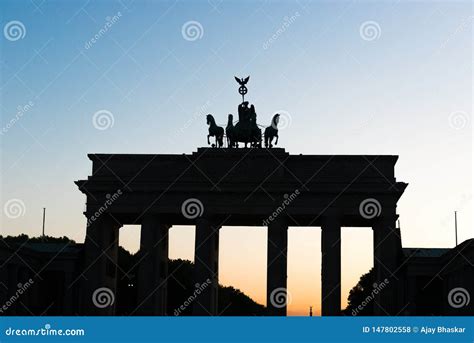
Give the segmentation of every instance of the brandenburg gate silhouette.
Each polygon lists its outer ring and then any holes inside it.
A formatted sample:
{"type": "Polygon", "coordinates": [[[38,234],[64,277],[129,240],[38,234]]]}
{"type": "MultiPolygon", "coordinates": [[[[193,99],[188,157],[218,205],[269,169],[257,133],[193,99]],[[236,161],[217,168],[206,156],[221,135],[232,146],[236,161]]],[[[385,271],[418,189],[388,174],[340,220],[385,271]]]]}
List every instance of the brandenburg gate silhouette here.
{"type": "MultiPolygon", "coordinates": [[[[91,300],[95,290],[106,287],[115,293],[117,289],[117,264],[119,231],[123,225],[141,224],[140,261],[137,281],[138,295],[136,315],[166,315],[168,268],[168,230],[173,225],[195,225],[194,283],[210,282],[193,304],[193,314],[198,315],[217,315],[219,229],[223,226],[268,226],[267,263],[267,315],[286,315],[286,303],[275,303],[272,298],[276,291],[287,291],[287,253],[288,227],[302,226],[321,227],[322,281],[322,315],[341,315],[341,227],[369,227],[373,228],[374,266],[377,283],[391,280],[376,298],[376,315],[398,314],[402,286],[397,284],[397,272],[400,267],[397,253],[401,244],[400,233],[395,224],[397,219],[396,204],[408,184],[396,181],[394,170],[398,156],[350,155],[292,155],[281,148],[199,148],[193,154],[88,154],[92,164],[92,175],[85,180],[75,181],[79,188],[88,198],[85,213],[87,220],[87,232],[85,240],[81,306],[84,315],[114,315],[114,306],[103,308],[95,306],[91,300]]],[[[246,247],[241,247],[243,255],[246,247]]]]}

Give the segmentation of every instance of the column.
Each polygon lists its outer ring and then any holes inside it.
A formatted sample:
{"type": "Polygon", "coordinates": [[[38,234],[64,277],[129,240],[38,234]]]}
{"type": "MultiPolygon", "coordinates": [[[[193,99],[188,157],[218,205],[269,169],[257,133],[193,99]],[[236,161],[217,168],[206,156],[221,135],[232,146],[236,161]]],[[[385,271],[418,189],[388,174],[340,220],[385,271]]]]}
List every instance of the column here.
{"type": "Polygon", "coordinates": [[[321,271],[322,275],[322,316],[337,316],[341,314],[341,226],[339,218],[335,215],[322,218],[321,246],[322,260],[322,267],[321,271]]]}
{"type": "Polygon", "coordinates": [[[398,278],[396,275],[399,265],[399,261],[401,245],[401,240],[398,232],[395,228],[396,216],[383,216],[376,219],[373,226],[374,252],[374,281],[381,289],[383,284],[383,289],[375,296],[374,315],[394,315],[398,314],[397,288],[398,278]]]}
{"type": "MultiPolygon", "coordinates": [[[[9,293],[9,288],[8,284],[9,280],[8,261],[2,260],[0,260],[0,303],[2,307],[4,303],[5,304],[8,299],[9,293]]],[[[5,256],[6,260],[7,256],[5,256]]]]}
{"type": "MultiPolygon", "coordinates": [[[[19,265],[15,263],[16,258],[12,258],[13,261],[6,265],[7,269],[8,277],[6,280],[7,288],[7,300],[10,304],[9,300],[16,292],[18,288],[18,283],[19,265]]],[[[18,301],[12,301],[7,311],[9,315],[18,315],[17,306],[18,308],[18,301]]]]}
{"type": "Polygon", "coordinates": [[[168,236],[170,225],[162,222],[159,217],[152,215],[147,215],[142,219],[140,251],[140,262],[138,272],[138,302],[136,312],[141,315],[158,315],[162,316],[167,314],[167,289],[168,267],[168,252],[169,238],[168,236]]]}
{"type": "Polygon", "coordinates": [[[219,227],[206,218],[198,218],[196,223],[195,244],[195,251],[194,282],[200,290],[193,303],[193,315],[199,316],[218,315],[218,261],[219,239],[219,227]]]}
{"type": "Polygon", "coordinates": [[[267,250],[267,315],[272,316],[286,316],[287,312],[288,299],[287,290],[287,246],[288,228],[286,220],[283,216],[279,216],[274,220],[269,223],[268,227],[267,250]]]}
{"type": "Polygon", "coordinates": [[[61,310],[63,315],[69,316],[70,315],[74,315],[74,287],[70,287],[74,280],[73,271],[74,271],[73,266],[69,266],[69,263],[65,264],[66,268],[64,275],[63,290],[63,301],[61,310]]]}
{"type": "Polygon", "coordinates": [[[117,271],[118,245],[120,224],[110,215],[104,213],[93,220],[89,218],[84,247],[84,259],[82,279],[81,300],[81,311],[83,315],[114,315],[117,298],[117,271]]]}
{"type": "MultiPolygon", "coordinates": [[[[16,312],[16,316],[22,316],[31,315],[31,309],[35,310],[34,309],[35,304],[31,302],[30,303],[31,299],[27,298],[29,294],[27,289],[27,291],[22,293],[19,298],[14,302],[17,303],[16,312]]],[[[24,285],[30,279],[29,275],[33,272],[27,267],[28,262],[24,262],[19,266],[17,276],[17,282],[15,292],[19,289],[23,287],[24,285]]],[[[57,296],[56,294],[56,299],[61,300],[60,289],[57,296]]],[[[34,266],[28,266],[34,270],[39,270],[34,266]]]]}

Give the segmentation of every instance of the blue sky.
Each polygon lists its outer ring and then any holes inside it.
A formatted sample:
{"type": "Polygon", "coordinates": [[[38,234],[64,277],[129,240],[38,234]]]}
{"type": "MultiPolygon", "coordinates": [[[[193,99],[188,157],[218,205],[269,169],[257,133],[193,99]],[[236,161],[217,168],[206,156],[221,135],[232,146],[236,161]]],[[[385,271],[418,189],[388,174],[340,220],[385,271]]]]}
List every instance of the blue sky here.
{"type": "MultiPolygon", "coordinates": [[[[83,241],[86,220],[82,214],[85,198],[72,182],[90,175],[91,165],[86,153],[189,153],[206,144],[207,129],[204,114],[213,113],[219,124],[226,124],[227,113],[235,113],[240,99],[233,76],[251,76],[247,99],[256,106],[258,123],[268,126],[275,111],[284,111],[291,122],[280,131],[280,145],[291,153],[316,154],[400,154],[396,171],[397,179],[410,183],[398,206],[404,246],[451,247],[454,243],[452,211],[459,210],[460,241],[472,237],[472,8],[471,2],[341,1],[278,1],[272,2],[226,1],[2,1],[0,14],[2,28],[12,21],[20,21],[25,27],[23,39],[9,40],[4,32],[1,38],[1,122],[4,130],[16,115],[18,106],[34,104],[1,135],[2,208],[10,199],[20,199],[24,205],[24,215],[10,219],[3,211],[1,225],[3,234],[27,233],[33,235],[40,233],[42,206],[48,208],[47,229],[52,236],[68,235],[78,241],[83,241]],[[93,115],[102,109],[111,113],[114,125],[99,131],[93,124],[93,115]],[[184,39],[182,27],[191,20],[203,27],[197,40],[184,39]],[[107,20],[120,13],[119,19],[89,48],[84,47],[106,25],[107,20]],[[375,38],[360,30],[365,24],[375,29],[375,38]]],[[[120,242],[128,248],[137,248],[134,231],[120,242]]],[[[187,234],[180,246],[192,247],[192,234],[187,234]]],[[[366,245],[353,234],[354,247],[366,245]]],[[[180,255],[192,255],[188,250],[180,255]]]]}

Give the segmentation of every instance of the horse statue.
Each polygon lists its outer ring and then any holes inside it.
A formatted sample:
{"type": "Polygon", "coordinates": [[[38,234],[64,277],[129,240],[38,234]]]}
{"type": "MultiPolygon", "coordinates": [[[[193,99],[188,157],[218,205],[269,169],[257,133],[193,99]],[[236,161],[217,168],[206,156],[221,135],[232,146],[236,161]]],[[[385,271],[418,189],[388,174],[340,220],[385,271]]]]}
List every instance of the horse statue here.
{"type": "Polygon", "coordinates": [[[228,123],[225,130],[226,134],[227,141],[227,145],[229,148],[238,147],[238,142],[235,141],[235,128],[233,124],[233,116],[234,115],[230,114],[228,116],[228,123]]]}
{"type": "Polygon", "coordinates": [[[272,121],[270,126],[265,129],[264,133],[265,147],[267,148],[271,148],[273,147],[272,142],[276,136],[276,140],[275,145],[277,145],[278,141],[278,125],[280,114],[279,115],[278,113],[273,116],[272,121]]]}
{"type": "Polygon", "coordinates": [[[209,126],[209,133],[207,137],[208,144],[211,144],[209,138],[213,136],[215,137],[215,144],[212,144],[212,147],[216,147],[218,146],[219,148],[223,146],[223,142],[224,130],[222,127],[217,126],[217,125],[214,118],[211,114],[206,115],[207,123],[209,126]]]}

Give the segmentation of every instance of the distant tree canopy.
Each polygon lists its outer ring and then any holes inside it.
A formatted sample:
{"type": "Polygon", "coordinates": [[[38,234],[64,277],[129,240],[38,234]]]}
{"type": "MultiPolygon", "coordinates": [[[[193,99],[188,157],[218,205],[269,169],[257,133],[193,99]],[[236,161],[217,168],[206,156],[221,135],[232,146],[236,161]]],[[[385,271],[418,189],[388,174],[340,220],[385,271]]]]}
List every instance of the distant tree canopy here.
{"type": "Polygon", "coordinates": [[[57,237],[46,236],[34,237],[30,237],[26,234],[22,234],[17,236],[8,236],[4,237],[0,234],[0,243],[24,243],[28,241],[30,243],[68,243],[75,244],[75,241],[71,240],[65,236],[59,238],[57,237]]]}
{"type": "MultiPolygon", "coordinates": [[[[168,315],[192,315],[192,304],[186,307],[184,311],[180,311],[180,307],[185,303],[194,292],[197,286],[194,282],[193,275],[194,264],[187,260],[170,260],[169,265],[169,274],[173,276],[168,279],[168,315]]],[[[232,287],[225,287],[219,284],[218,297],[218,313],[222,316],[246,316],[255,315],[257,316],[265,314],[265,307],[257,303],[239,290],[232,287]]]]}
{"type": "Polygon", "coordinates": [[[373,289],[374,279],[375,281],[374,272],[373,268],[367,273],[362,275],[359,280],[357,284],[350,290],[348,298],[348,306],[342,311],[344,315],[351,316],[359,315],[362,316],[372,316],[374,313],[373,308],[374,304],[373,299],[369,301],[373,289]]]}

